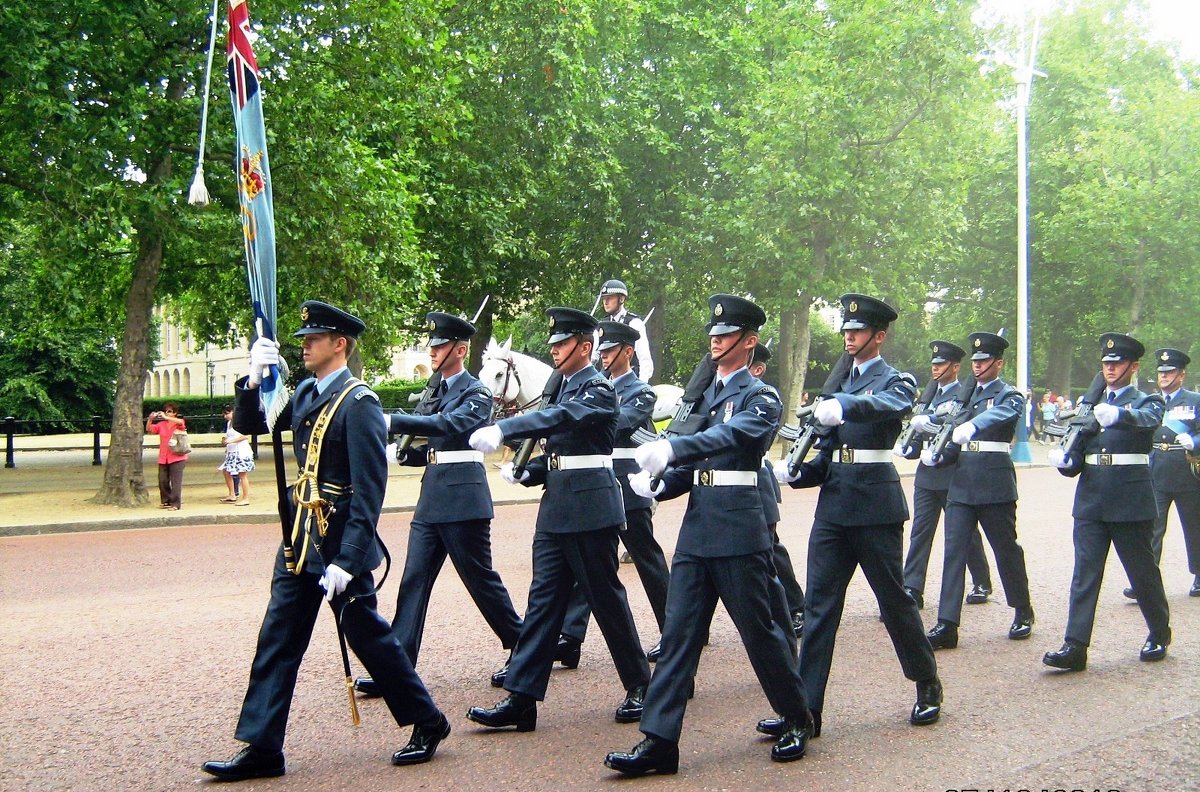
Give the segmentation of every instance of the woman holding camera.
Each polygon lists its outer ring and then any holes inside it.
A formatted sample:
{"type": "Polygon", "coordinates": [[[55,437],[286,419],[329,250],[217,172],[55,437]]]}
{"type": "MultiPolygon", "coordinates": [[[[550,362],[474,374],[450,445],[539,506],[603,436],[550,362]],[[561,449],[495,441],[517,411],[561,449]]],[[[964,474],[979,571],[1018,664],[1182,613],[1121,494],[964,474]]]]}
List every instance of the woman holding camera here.
{"type": "Polygon", "coordinates": [[[152,412],[148,417],[145,431],[159,435],[158,478],[160,497],[160,509],[179,510],[181,506],[183,469],[188,458],[187,453],[177,453],[170,445],[171,438],[177,431],[186,432],[186,425],[184,419],[178,416],[178,407],[173,403],[167,403],[161,411],[152,412]]]}

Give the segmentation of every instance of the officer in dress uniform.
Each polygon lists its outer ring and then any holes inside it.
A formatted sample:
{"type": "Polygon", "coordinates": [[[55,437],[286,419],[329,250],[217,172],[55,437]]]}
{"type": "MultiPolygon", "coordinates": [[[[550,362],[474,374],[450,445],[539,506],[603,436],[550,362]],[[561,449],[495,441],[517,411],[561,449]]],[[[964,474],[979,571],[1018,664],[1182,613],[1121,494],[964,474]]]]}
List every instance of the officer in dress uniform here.
{"type": "Polygon", "coordinates": [[[629,752],[608,753],[604,764],[629,776],[677,773],[682,721],[711,616],[719,598],[740,634],[760,684],[773,708],[784,716],[785,728],[770,754],[775,761],[791,761],[803,757],[812,728],[804,691],[789,642],[789,627],[772,616],[772,586],[778,589],[771,549],[772,543],[757,486],[759,468],[778,427],[781,407],[777,392],[749,374],[747,369],[765,316],[756,304],[730,294],[710,296],[710,348],[717,375],[704,393],[701,407],[708,413],[696,433],[653,441],[637,449],[637,461],[643,472],[630,479],[635,491],[662,500],[689,493],[689,504],[681,526],[672,565],[661,656],[647,692],[641,730],[646,737],[629,752]]]}
{"type": "MultiPolygon", "coordinates": [[[[832,397],[819,400],[813,418],[834,431],[822,441],[818,457],[802,466],[798,477],[790,476],[786,459],[775,465],[776,478],[794,488],[821,486],[808,548],[806,615],[799,665],[814,718],[814,736],[820,736],[824,700],[836,634],[844,606],[846,589],[856,567],[861,567],[878,600],[883,619],[906,677],[916,682],[917,697],[909,718],[913,725],[930,725],[939,719],[943,692],[933,652],[926,638],[917,605],[904,591],[902,579],[903,525],[909,515],[907,503],[890,452],[901,431],[902,420],[914,402],[916,386],[912,377],[896,371],[879,354],[896,311],[880,300],[860,294],[845,294],[840,298],[843,308],[842,334],[846,351],[855,362],[848,376],[832,397]]],[[[770,719],[759,724],[760,731],[768,732],[776,726],[770,719]]]]}
{"type": "MultiPolygon", "coordinates": [[[[631,370],[631,362],[640,334],[630,325],[606,320],[599,323],[599,353],[603,369],[614,385],[620,410],[613,456],[614,472],[621,486],[626,526],[619,536],[631,556],[661,633],[664,624],[669,573],[663,550],[653,536],[652,500],[638,495],[630,487],[628,475],[639,470],[633,456],[636,445],[629,437],[640,427],[653,432],[652,414],[656,398],[654,391],[631,370]]],[[[577,663],[591,611],[582,589],[577,584],[573,590],[558,649],[560,661],[565,657],[577,663]]],[[[656,644],[647,655],[649,662],[656,662],[662,647],[656,644]]]]}
{"type": "MultiPolygon", "coordinates": [[[[463,367],[476,327],[461,318],[441,312],[429,312],[427,318],[431,364],[441,380],[431,398],[422,401],[416,414],[395,414],[384,417],[390,433],[430,438],[428,444],[406,447],[399,461],[406,466],[425,467],[419,499],[414,512],[392,628],[410,660],[417,663],[431,592],[448,555],[463,584],[505,650],[512,650],[520,634],[521,620],[500,577],[492,565],[490,532],[493,504],[483,464],[483,454],[468,447],[468,435],[491,421],[492,393],[463,367]]],[[[368,677],[359,677],[354,687],[367,695],[378,695],[378,685],[368,677]]]]}
{"type": "MultiPolygon", "coordinates": [[[[641,316],[627,309],[625,305],[629,293],[625,282],[611,278],[603,283],[600,290],[600,297],[607,320],[621,323],[630,326],[637,332],[639,337],[634,344],[634,354],[632,366],[635,375],[644,382],[649,382],[654,372],[654,364],[651,354],[645,322],[641,316]]],[[[599,342],[593,356],[593,361],[598,360],[599,342]]]]}
{"type": "MultiPolygon", "coordinates": [[[[1007,634],[1010,639],[1021,640],[1029,638],[1034,620],[1023,550],[1017,541],[1016,526],[1017,491],[1015,470],[1009,451],[1018,421],[1024,420],[1025,396],[999,378],[1008,341],[996,334],[980,332],[969,335],[972,370],[977,384],[972,394],[963,394],[966,420],[955,428],[950,440],[959,448],[958,459],[947,495],[945,553],[937,624],[927,634],[934,649],[954,648],[958,641],[958,626],[961,618],[966,560],[971,537],[982,527],[994,554],[1008,605],[1014,608],[1014,619],[1007,634]]],[[[931,461],[927,452],[921,461],[924,468],[931,461]]]]}
{"type": "Polygon", "coordinates": [[[500,473],[508,482],[544,487],[533,542],[533,574],[523,627],[503,685],[510,695],[491,708],[471,707],[467,718],[490,727],[515,726],[518,731],[531,731],[536,727],[537,702],[544,699],[572,587],[578,583],[584,591],[613,658],[627,697],[614,713],[617,722],[635,722],[641,717],[643,697],[650,674],[624,590],[618,576],[617,535],[625,520],[621,491],[612,470],[612,453],[620,416],[614,385],[588,363],[597,321],[587,313],[569,308],[550,308],[550,353],[556,369],[564,376],[561,389],[544,408],[510,418],[476,431],[469,440],[472,447],[487,454],[498,449],[505,439],[545,438],[545,454],[531,461],[518,478],[512,463],[506,463],[500,473]]]}
{"type": "Polygon", "coordinates": [[[1139,655],[1142,661],[1163,660],[1171,637],[1168,605],[1151,544],[1153,525],[1157,512],[1148,461],[1154,434],[1165,413],[1162,396],[1142,393],[1131,383],[1145,349],[1139,341],[1121,333],[1105,333],[1100,337],[1102,374],[1106,387],[1092,413],[1099,428],[1068,457],[1061,448],[1049,451],[1048,461],[1068,477],[1079,476],[1073,508],[1075,560],[1064,645],[1059,650],[1046,653],[1042,662],[1051,667],[1077,672],[1086,668],[1087,650],[1092,634],[1097,600],[1110,545],[1114,546],[1128,577],[1138,593],[1138,604],[1150,631],[1139,655]]]}
{"type": "MultiPolygon", "coordinates": [[[[1200,394],[1183,388],[1190,357],[1179,349],[1163,348],[1155,351],[1158,382],[1166,410],[1162,424],[1155,431],[1153,448],[1150,454],[1150,469],[1158,512],[1151,541],[1156,561],[1161,565],[1162,546],[1170,507],[1174,503],[1183,531],[1189,571],[1195,576],[1188,595],[1200,598],[1200,480],[1194,474],[1186,455],[1194,452],[1200,433],[1200,394]]],[[[1126,589],[1127,596],[1135,596],[1132,589],[1126,589]]]]}
{"type": "MultiPolygon", "coordinates": [[[[350,647],[379,683],[380,691],[398,725],[415,724],[409,744],[392,756],[395,765],[427,762],[450,729],[385,620],[378,614],[372,572],[384,558],[376,532],[387,479],[384,424],[377,396],[351,375],[345,363],[365,324],[355,316],[324,303],[310,300],[301,306],[302,327],[294,334],[303,339],[304,366],[315,375],[301,383],[276,423],[293,431],[293,450],[303,475],[289,491],[290,519],[297,528],[288,547],[281,545],[276,557],[270,594],[235,738],[249,744],[230,761],[205,763],[202,770],[227,781],[283,775],[286,769],[282,747],[297,674],[323,600],[328,600],[350,647]],[[287,564],[293,553],[294,571],[287,564]]],[[[278,343],[262,337],[252,346],[250,376],[238,383],[233,427],[245,435],[269,432],[260,402],[259,387],[265,369],[279,362],[278,343]]]]}
{"type": "MultiPolygon", "coordinates": [[[[758,477],[758,487],[766,521],[772,536],[772,554],[778,580],[784,594],[783,607],[786,618],[782,623],[789,625],[795,637],[799,638],[803,633],[804,592],[796,577],[789,552],[779,539],[777,528],[780,517],[781,492],[778,483],[773,475],[769,458],[765,455],[758,477]]],[[[765,373],[771,356],[770,347],[765,343],[760,343],[754,349],[753,358],[749,368],[751,375],[760,380],[765,373]]]]}
{"type": "MultiPolygon", "coordinates": [[[[930,555],[939,520],[946,507],[947,494],[957,461],[956,455],[953,460],[940,467],[918,465],[914,481],[913,513],[908,550],[903,575],[905,591],[917,602],[919,609],[924,607],[924,591],[930,555]]],[[[918,459],[930,433],[936,433],[938,427],[933,423],[958,398],[961,386],[957,377],[965,351],[957,345],[945,340],[936,340],[929,343],[931,351],[931,374],[936,390],[923,413],[913,416],[914,440],[903,455],[909,459],[918,459]]],[[[989,566],[978,529],[971,532],[966,564],[972,576],[973,587],[966,597],[967,604],[982,604],[987,602],[992,587],[989,566]]]]}

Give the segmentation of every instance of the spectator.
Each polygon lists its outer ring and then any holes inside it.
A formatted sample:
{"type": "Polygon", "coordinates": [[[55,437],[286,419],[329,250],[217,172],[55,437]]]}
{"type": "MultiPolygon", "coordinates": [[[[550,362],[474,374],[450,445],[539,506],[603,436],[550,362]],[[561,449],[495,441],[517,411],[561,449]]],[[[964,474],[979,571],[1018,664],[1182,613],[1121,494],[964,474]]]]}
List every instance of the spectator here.
{"type": "Polygon", "coordinates": [[[170,439],[177,431],[186,432],[186,425],[184,419],[178,415],[178,406],[173,403],[167,403],[162,410],[151,413],[148,417],[146,425],[146,432],[158,434],[160,443],[158,459],[158,480],[160,496],[160,508],[178,511],[181,507],[183,472],[188,456],[176,452],[170,448],[170,439]]]}
{"type": "Polygon", "coordinates": [[[227,497],[219,499],[223,503],[231,503],[238,506],[249,506],[249,482],[248,475],[255,467],[249,441],[249,437],[238,432],[232,428],[233,405],[226,405],[223,411],[226,427],[222,442],[225,448],[225,457],[218,469],[223,472],[229,493],[227,497]]]}
{"type": "Polygon", "coordinates": [[[1048,436],[1047,430],[1051,424],[1053,424],[1057,418],[1057,408],[1052,391],[1047,390],[1044,394],[1041,402],[1039,406],[1041,422],[1041,430],[1039,434],[1040,441],[1045,445],[1048,441],[1048,436]]]}

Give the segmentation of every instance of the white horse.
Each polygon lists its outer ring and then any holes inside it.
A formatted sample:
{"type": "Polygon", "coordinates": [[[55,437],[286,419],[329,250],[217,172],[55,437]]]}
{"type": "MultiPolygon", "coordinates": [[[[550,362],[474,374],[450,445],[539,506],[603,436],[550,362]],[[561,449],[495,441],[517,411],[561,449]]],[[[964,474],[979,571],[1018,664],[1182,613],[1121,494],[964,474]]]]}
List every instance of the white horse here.
{"type": "Polygon", "coordinates": [[[482,383],[492,391],[500,414],[519,412],[529,407],[539,399],[552,371],[552,367],[528,355],[512,351],[510,338],[500,345],[492,338],[483,352],[483,362],[478,377],[482,383]]]}

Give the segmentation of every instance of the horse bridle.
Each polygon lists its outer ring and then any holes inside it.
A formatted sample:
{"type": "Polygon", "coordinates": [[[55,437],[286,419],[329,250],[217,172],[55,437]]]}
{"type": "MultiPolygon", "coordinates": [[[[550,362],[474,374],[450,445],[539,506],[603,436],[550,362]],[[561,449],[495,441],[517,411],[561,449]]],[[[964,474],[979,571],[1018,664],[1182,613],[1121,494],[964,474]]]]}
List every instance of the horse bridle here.
{"type": "Polygon", "coordinates": [[[522,405],[517,399],[507,401],[504,396],[507,392],[509,384],[514,378],[517,384],[519,394],[523,386],[519,370],[511,357],[502,358],[505,364],[504,378],[497,394],[492,397],[495,402],[495,414],[499,414],[506,409],[515,412],[522,412],[541,400],[540,395],[522,405]]]}

